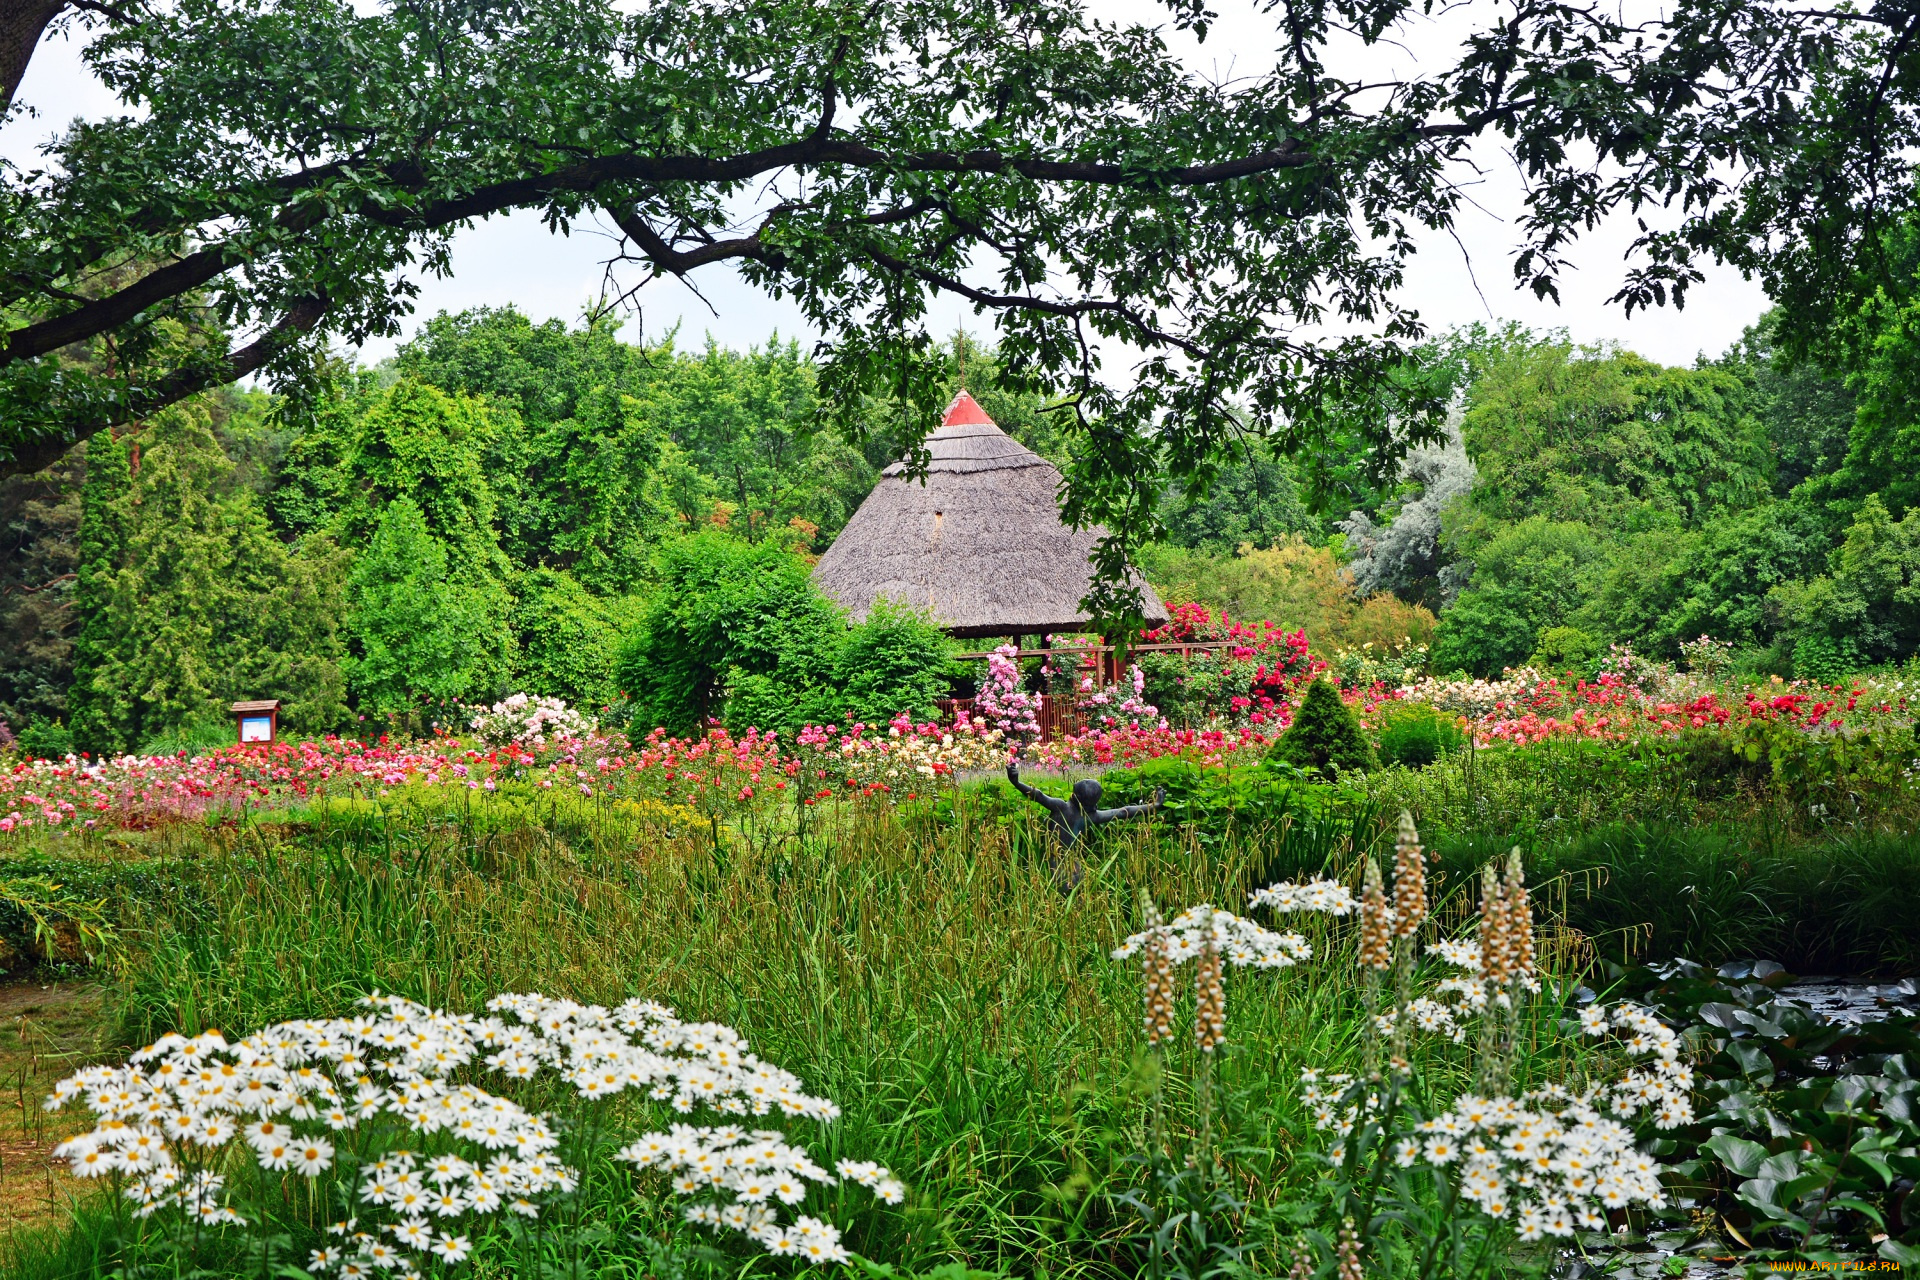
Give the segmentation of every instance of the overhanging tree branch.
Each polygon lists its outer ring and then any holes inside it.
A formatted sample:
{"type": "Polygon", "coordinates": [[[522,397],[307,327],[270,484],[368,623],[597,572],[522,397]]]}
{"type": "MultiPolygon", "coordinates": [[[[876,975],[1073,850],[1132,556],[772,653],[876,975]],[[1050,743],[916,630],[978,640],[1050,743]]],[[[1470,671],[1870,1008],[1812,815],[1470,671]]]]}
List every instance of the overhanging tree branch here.
{"type": "Polygon", "coordinates": [[[0,116],[10,108],[24,74],[47,27],[66,7],[64,0],[0,0],[0,116]]]}
{"type": "Polygon", "coordinates": [[[36,436],[13,446],[11,458],[0,458],[0,477],[36,472],[54,463],[75,444],[102,429],[142,418],[208,389],[224,386],[259,371],[317,326],[330,308],[325,296],[311,296],[295,301],[274,325],[248,345],[219,357],[187,363],[154,382],[132,384],[109,405],[97,407],[64,432],[36,436]]]}

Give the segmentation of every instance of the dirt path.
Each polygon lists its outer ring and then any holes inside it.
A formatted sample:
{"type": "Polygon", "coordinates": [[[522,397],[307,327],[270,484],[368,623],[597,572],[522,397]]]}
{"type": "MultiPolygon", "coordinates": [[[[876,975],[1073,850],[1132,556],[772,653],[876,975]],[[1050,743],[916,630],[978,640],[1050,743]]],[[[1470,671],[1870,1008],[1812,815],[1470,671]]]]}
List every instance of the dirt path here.
{"type": "Polygon", "coordinates": [[[0,984],[0,1248],[18,1228],[42,1225],[63,1216],[81,1185],[56,1168],[49,1155],[53,1147],[85,1121],[71,1113],[47,1114],[40,1105],[54,1082],[82,1066],[100,1059],[109,1049],[100,987],[88,981],[25,981],[0,984]]]}

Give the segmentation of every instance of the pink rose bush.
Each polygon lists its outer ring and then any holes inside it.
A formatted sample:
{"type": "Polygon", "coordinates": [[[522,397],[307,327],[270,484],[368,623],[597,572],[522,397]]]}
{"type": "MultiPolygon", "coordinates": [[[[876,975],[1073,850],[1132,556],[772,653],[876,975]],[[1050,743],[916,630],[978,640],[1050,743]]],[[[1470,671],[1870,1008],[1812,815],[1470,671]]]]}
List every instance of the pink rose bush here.
{"type": "Polygon", "coordinates": [[[1016,645],[1006,644],[998,647],[988,659],[987,679],[980,686],[975,701],[976,710],[995,729],[1016,741],[1030,742],[1038,739],[1041,729],[1039,719],[1041,696],[1022,689],[1016,645]]]}

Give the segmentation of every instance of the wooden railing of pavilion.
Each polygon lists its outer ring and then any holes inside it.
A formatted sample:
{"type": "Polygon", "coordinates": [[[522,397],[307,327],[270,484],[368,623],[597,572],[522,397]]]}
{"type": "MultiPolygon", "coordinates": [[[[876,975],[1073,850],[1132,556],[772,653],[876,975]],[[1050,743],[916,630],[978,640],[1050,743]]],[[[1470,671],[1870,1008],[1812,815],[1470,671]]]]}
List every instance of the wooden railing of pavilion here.
{"type": "MultiPolygon", "coordinates": [[[[1018,649],[1014,658],[1043,657],[1069,664],[1077,671],[1083,669],[1086,658],[1093,656],[1096,688],[1118,683],[1120,676],[1120,651],[1117,646],[1102,644],[1075,644],[1051,647],[1018,649]]],[[[1087,718],[1074,705],[1074,700],[1043,693],[1037,718],[1040,726],[1040,741],[1053,741],[1068,735],[1083,733],[1088,727],[1087,718]]],[[[1126,655],[1148,652],[1175,652],[1190,656],[1197,653],[1203,656],[1220,647],[1219,643],[1174,642],[1132,645],[1124,649],[1126,655]]],[[[973,717],[976,698],[942,698],[935,700],[944,724],[953,724],[961,711],[973,717]]],[[[996,649],[953,655],[960,660],[980,660],[994,656],[996,649]]]]}

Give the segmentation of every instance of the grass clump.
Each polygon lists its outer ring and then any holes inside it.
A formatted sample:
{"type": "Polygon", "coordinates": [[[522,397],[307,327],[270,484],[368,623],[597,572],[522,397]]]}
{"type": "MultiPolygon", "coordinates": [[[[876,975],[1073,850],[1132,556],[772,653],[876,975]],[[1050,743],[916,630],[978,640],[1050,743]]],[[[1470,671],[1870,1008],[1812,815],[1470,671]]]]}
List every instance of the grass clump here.
{"type": "Polygon", "coordinates": [[[1459,725],[1427,704],[1414,702],[1386,702],[1376,711],[1379,760],[1383,765],[1419,768],[1434,764],[1444,756],[1463,747],[1466,735],[1459,725]]]}

